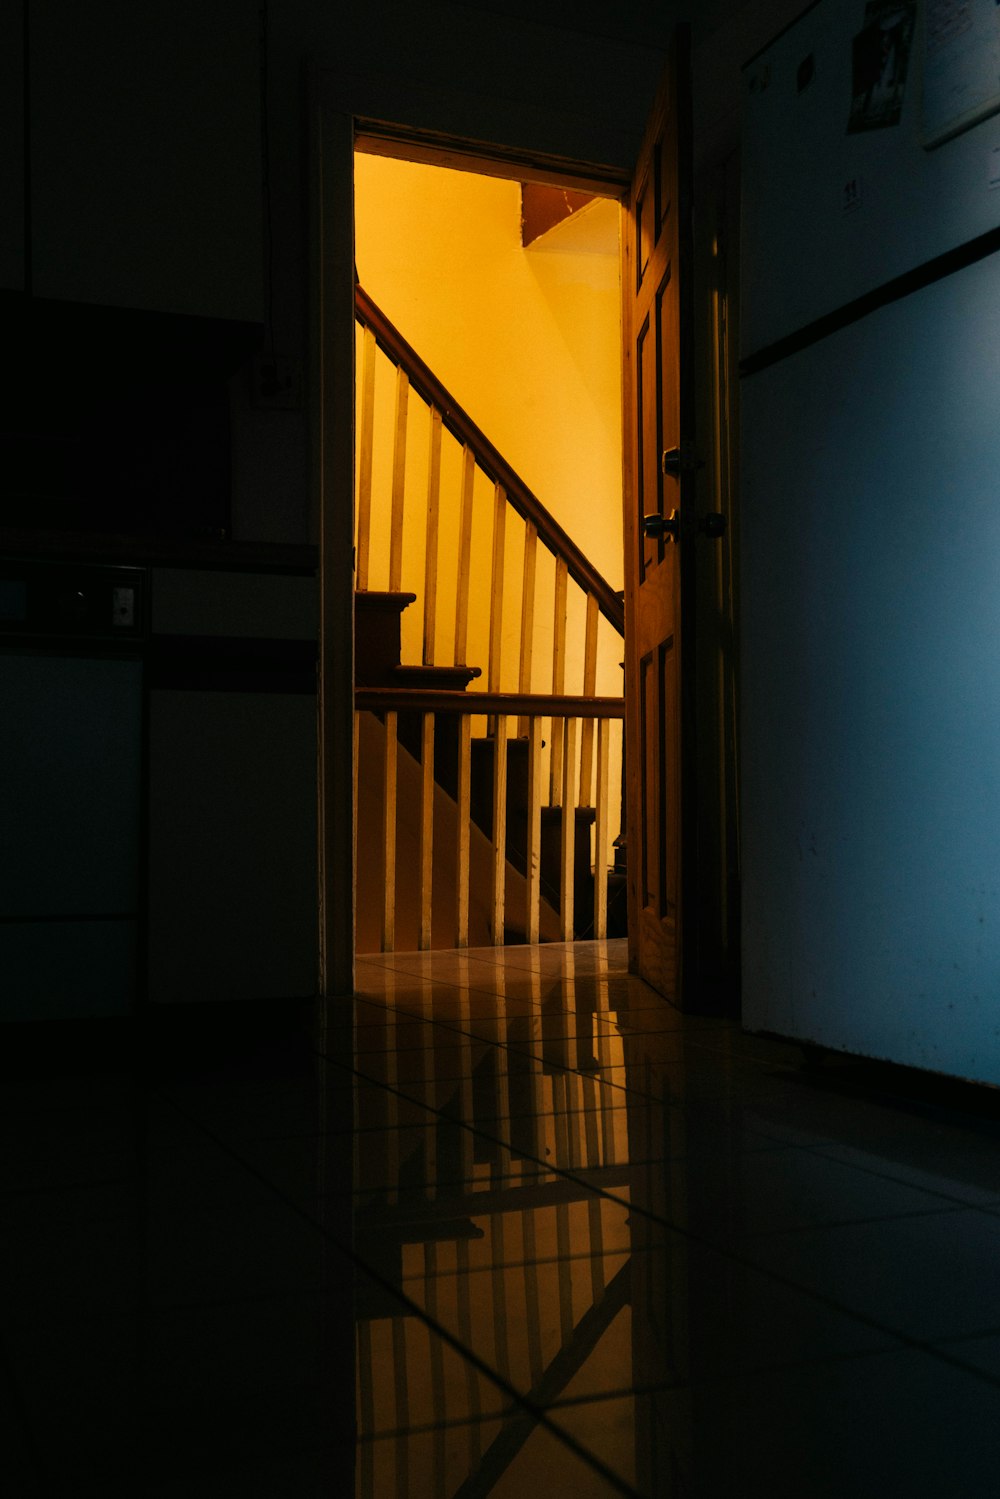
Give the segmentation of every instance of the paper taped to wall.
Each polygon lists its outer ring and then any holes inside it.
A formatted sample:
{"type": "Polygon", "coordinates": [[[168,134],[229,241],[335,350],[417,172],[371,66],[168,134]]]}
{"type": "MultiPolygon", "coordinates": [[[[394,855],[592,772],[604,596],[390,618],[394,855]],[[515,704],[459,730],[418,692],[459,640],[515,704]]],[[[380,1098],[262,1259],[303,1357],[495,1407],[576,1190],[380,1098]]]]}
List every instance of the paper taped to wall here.
{"type": "Polygon", "coordinates": [[[922,104],[922,143],[927,149],[937,146],[1000,109],[1000,7],[995,0],[928,0],[924,24],[924,58],[922,104]]]}

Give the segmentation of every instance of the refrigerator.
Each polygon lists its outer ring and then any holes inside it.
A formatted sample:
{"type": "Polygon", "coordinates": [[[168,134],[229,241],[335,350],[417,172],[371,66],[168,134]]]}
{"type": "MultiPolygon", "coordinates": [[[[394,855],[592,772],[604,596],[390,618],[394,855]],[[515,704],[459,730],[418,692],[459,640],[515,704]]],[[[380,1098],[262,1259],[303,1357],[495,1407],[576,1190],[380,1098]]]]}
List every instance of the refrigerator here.
{"type": "MultiPolygon", "coordinates": [[[[821,0],[744,68],[741,289],[743,1014],[746,1028],[967,1079],[1000,1085],[1000,122],[984,51],[999,24],[996,4],[921,5],[908,41],[905,70],[873,104],[873,45],[895,22],[891,7],[856,0],[821,0]],[[939,30],[950,14],[981,28],[971,37],[939,30]]],[[[896,6],[907,26],[917,8],[896,6]]]]}

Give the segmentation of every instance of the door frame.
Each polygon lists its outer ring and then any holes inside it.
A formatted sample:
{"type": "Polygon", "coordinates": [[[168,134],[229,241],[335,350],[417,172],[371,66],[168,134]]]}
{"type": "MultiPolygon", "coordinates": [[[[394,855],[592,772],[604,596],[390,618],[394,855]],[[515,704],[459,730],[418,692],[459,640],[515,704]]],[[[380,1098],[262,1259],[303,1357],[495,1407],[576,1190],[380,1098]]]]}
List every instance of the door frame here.
{"type": "Polygon", "coordinates": [[[377,120],[365,112],[345,76],[314,72],[308,79],[309,137],[309,422],[312,527],[319,540],[318,818],[320,994],[331,997],[352,995],[354,988],[355,820],[354,675],[354,393],[355,383],[354,288],[355,284],[353,158],[358,139],[388,155],[518,180],[540,181],[617,198],[624,216],[631,188],[631,171],[428,129],[418,124],[377,120]],[[350,390],[350,401],[338,396],[350,390]]]}

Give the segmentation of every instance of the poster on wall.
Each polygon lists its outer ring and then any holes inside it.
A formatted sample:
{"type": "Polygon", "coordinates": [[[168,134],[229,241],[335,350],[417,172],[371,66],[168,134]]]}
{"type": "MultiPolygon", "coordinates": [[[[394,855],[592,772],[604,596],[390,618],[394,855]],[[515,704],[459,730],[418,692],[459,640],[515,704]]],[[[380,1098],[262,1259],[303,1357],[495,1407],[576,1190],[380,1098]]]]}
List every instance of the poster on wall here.
{"type": "Polygon", "coordinates": [[[935,147],[1000,109],[1000,3],[996,0],[925,0],[922,108],[922,143],[927,148],[935,147]]]}
{"type": "Polygon", "coordinates": [[[901,116],[916,18],[916,0],[870,0],[865,9],[865,26],[852,40],[852,100],[847,130],[851,133],[897,125],[901,116]]]}

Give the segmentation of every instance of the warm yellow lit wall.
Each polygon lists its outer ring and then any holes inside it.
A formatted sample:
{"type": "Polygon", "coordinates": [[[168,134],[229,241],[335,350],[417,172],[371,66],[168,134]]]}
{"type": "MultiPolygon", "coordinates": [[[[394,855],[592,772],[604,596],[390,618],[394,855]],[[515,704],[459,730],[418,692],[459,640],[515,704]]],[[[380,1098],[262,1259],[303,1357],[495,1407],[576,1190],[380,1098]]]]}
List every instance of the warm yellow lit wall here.
{"type": "MultiPolygon", "coordinates": [[[[520,232],[520,191],[518,183],[358,153],[355,159],[356,259],[360,283],[615,590],[622,587],[621,347],[617,201],[598,200],[524,250],[520,232]]],[[[401,620],[404,663],[455,661],[455,623],[459,578],[461,447],[448,433],[442,447],[436,623],[428,649],[423,639],[429,422],[427,406],[411,393],[408,404],[402,570],[398,586],[419,596],[401,620]]],[[[367,588],[389,588],[390,516],[397,389],[391,362],[380,352],[376,361],[370,559],[367,588]]],[[[494,486],[479,472],[475,479],[467,646],[458,659],[483,670],[477,687],[487,687],[493,569],[494,486]]],[[[523,522],[507,508],[500,690],[519,688],[521,591],[525,533],[523,522]]],[[[539,545],[530,691],[553,691],[554,561],[539,545]]],[[[584,691],[585,597],[572,582],[568,592],[564,692],[584,691]]],[[[622,640],[604,618],[598,624],[597,694],[622,695],[622,640]]],[[[620,726],[615,724],[611,742],[611,797],[620,783],[620,726]]],[[[358,466],[362,442],[363,340],[358,332],[358,466]]],[[[619,814],[614,801],[604,862],[610,863],[619,814]]],[[[551,800],[562,801],[562,788],[552,786],[551,800]]]]}
{"type": "MultiPolygon", "coordinates": [[[[357,267],[364,287],[613,586],[622,588],[620,313],[617,201],[599,201],[525,251],[520,240],[520,189],[514,182],[358,153],[355,160],[357,267]]],[[[620,644],[609,643],[603,654],[616,656],[610,675],[601,669],[598,691],[621,691],[620,644]]],[[[402,586],[421,593],[422,554],[412,557],[402,586]]],[[[540,647],[551,629],[540,594],[540,647]]],[[[579,643],[571,603],[570,669],[579,643]]],[[[489,579],[476,575],[475,587],[488,594],[489,579]]],[[[536,691],[551,686],[538,676],[536,691]]]]}

